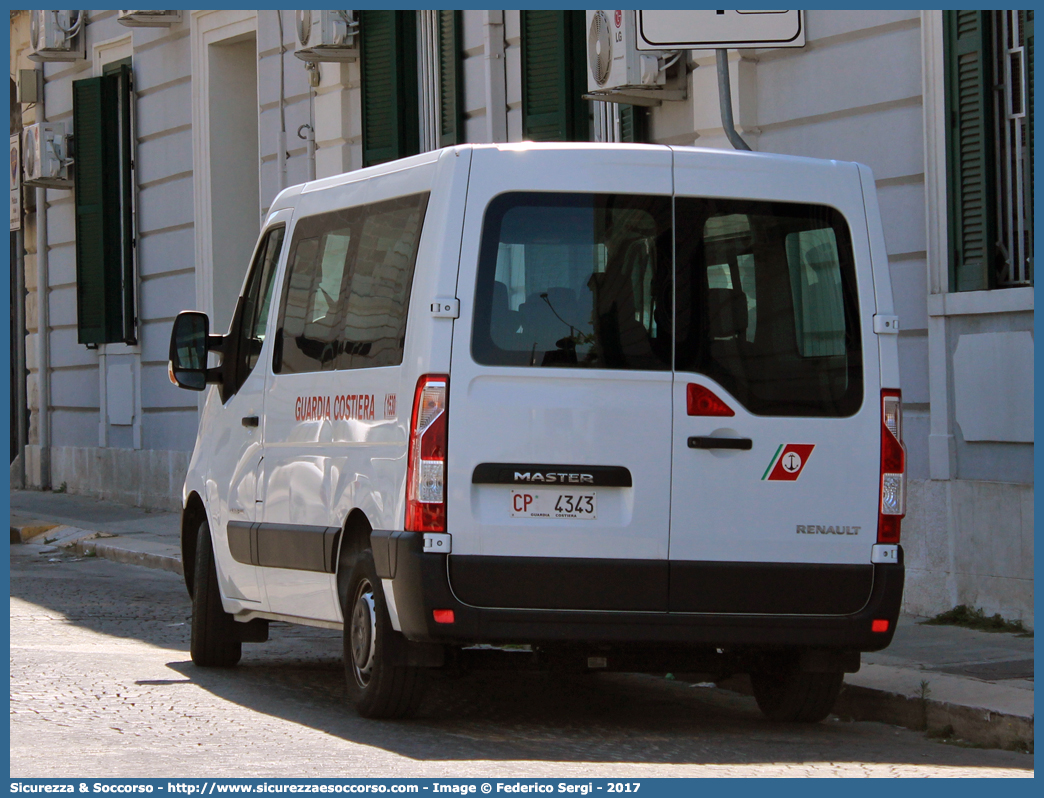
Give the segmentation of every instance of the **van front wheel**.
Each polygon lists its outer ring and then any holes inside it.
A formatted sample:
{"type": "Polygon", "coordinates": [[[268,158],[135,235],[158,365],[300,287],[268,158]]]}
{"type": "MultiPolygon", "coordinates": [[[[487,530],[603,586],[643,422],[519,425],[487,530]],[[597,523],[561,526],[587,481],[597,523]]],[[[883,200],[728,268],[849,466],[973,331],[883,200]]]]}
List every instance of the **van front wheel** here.
{"type": "Polygon", "coordinates": [[[827,717],[838,698],[843,681],[844,674],[840,672],[812,673],[799,671],[796,666],[792,665],[762,670],[750,674],[754,696],[759,707],[766,717],[774,721],[816,723],[827,717]]]}
{"type": "Polygon", "coordinates": [[[203,667],[232,667],[240,661],[242,647],[236,632],[235,622],[231,614],[224,612],[218,582],[212,540],[208,524],[205,520],[198,529],[194,570],[190,648],[191,658],[194,664],[203,667]]]}
{"type": "Polygon", "coordinates": [[[406,641],[399,632],[392,629],[381,584],[376,575],[371,550],[359,553],[351,575],[343,609],[344,625],[343,653],[349,697],[361,716],[374,719],[402,718],[411,716],[420,704],[426,685],[426,674],[423,668],[405,665],[406,641]]]}

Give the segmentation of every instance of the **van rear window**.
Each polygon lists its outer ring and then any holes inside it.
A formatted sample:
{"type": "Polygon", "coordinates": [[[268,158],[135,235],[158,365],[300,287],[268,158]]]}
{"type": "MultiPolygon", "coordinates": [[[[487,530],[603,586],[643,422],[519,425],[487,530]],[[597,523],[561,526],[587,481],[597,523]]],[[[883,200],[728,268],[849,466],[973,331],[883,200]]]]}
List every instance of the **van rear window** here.
{"type": "Polygon", "coordinates": [[[693,198],[676,199],[677,369],[705,374],[719,383],[750,411],[760,415],[793,416],[849,416],[859,409],[863,396],[861,339],[852,247],[847,225],[839,211],[824,206],[693,198]]]}
{"type": "Polygon", "coordinates": [[[303,218],[295,226],[279,323],[279,336],[272,369],[278,374],[399,365],[402,361],[407,314],[419,238],[428,197],[427,193],[303,218]]]}
{"type": "Polygon", "coordinates": [[[472,355],[479,364],[535,367],[670,370],[671,342],[671,278],[670,197],[654,196],[541,193],[508,193],[496,197],[486,210],[481,247],[472,342],[472,355]]]}

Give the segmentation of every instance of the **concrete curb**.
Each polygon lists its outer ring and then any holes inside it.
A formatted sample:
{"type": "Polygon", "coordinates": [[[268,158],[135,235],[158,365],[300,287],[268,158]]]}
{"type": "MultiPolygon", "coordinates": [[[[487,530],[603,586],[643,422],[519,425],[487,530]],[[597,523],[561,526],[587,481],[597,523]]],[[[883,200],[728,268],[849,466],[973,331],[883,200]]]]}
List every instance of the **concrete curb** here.
{"type": "Polygon", "coordinates": [[[180,554],[176,547],[142,536],[142,538],[116,538],[104,543],[97,540],[78,541],[74,546],[77,553],[87,556],[98,556],[112,561],[142,566],[159,570],[169,571],[179,575],[184,575],[180,554]]]}
{"type": "MultiPolygon", "coordinates": [[[[911,668],[902,668],[865,664],[857,674],[848,674],[832,713],[843,720],[879,722],[925,732],[936,738],[958,740],[986,747],[1022,750],[1032,747],[1034,736],[1033,694],[1001,685],[911,668]],[[957,692],[974,693],[963,703],[945,699],[946,695],[957,692]],[[920,683],[927,682],[927,692],[921,697],[920,683]],[[916,693],[911,696],[909,686],[912,681],[917,685],[916,693]],[[1014,704],[1022,704],[1030,714],[1023,714],[1014,704]],[[947,727],[953,730],[944,734],[947,727]]],[[[720,682],[719,687],[746,695],[753,695],[749,677],[743,674],[720,682]]]]}
{"type": "Polygon", "coordinates": [[[160,538],[147,534],[118,536],[103,531],[84,529],[72,526],[12,518],[11,529],[12,542],[53,545],[60,548],[72,549],[81,556],[96,556],[118,562],[169,571],[182,576],[183,572],[179,547],[173,545],[160,538]]]}
{"type": "Polygon", "coordinates": [[[60,525],[53,523],[41,521],[23,519],[12,517],[11,522],[11,543],[27,543],[33,538],[42,535],[55,528],[60,525]]]}
{"type": "Polygon", "coordinates": [[[916,698],[884,690],[846,684],[833,712],[843,719],[875,721],[901,726],[918,731],[927,731],[931,736],[950,739],[958,739],[986,747],[1024,750],[1032,745],[1034,737],[1034,718],[995,712],[985,708],[956,704],[944,701],[916,698]],[[944,733],[948,726],[951,731],[944,733]]]}

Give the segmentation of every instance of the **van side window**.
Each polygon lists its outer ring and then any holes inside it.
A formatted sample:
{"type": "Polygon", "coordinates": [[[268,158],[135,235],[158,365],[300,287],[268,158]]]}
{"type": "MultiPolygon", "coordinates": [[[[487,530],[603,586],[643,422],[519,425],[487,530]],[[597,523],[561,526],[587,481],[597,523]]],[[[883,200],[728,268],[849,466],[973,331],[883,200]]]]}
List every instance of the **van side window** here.
{"type": "Polygon", "coordinates": [[[504,193],[491,202],[484,217],[471,352],[479,364],[512,366],[670,370],[671,334],[671,283],[670,198],[650,196],[532,193],[504,193]]]}
{"type": "Polygon", "coordinates": [[[294,373],[400,365],[402,361],[407,313],[419,238],[428,197],[426,193],[304,218],[296,225],[289,258],[288,276],[280,313],[279,343],[273,368],[276,373],[294,373]]]}
{"type": "Polygon", "coordinates": [[[274,277],[286,227],[281,226],[272,230],[267,237],[248,288],[245,318],[247,322],[246,338],[252,345],[247,346],[245,357],[247,373],[252,370],[257,361],[266,333],[267,323],[273,291],[274,277]]]}
{"type": "Polygon", "coordinates": [[[714,379],[754,414],[784,416],[847,416],[857,412],[862,400],[862,351],[853,256],[848,227],[842,216],[833,208],[786,203],[680,198],[676,200],[677,370],[702,373],[714,379]]]}
{"type": "Polygon", "coordinates": [[[274,277],[279,260],[286,226],[280,225],[267,232],[258,249],[243,294],[239,299],[234,313],[224,354],[224,376],[221,388],[222,401],[226,401],[238,391],[257,363],[265,339],[268,316],[274,284],[274,277]]]}

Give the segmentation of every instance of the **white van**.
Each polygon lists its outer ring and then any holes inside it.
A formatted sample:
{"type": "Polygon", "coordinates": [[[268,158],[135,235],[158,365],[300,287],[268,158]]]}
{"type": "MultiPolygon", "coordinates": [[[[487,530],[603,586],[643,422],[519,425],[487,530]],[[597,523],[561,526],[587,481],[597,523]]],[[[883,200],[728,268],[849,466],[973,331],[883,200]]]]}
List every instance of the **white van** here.
{"type": "Polygon", "coordinates": [[[899,614],[904,574],[899,538],[905,498],[896,319],[872,173],[855,163],[668,146],[522,143],[454,147],[286,189],[268,213],[228,334],[212,335],[203,313],[180,314],[172,331],[170,376],[180,387],[208,391],[184,492],[182,545],[187,586],[193,598],[191,658],[201,666],[231,666],[241,658],[241,643],[265,641],[270,619],[343,630],[347,680],[358,711],[368,717],[400,717],[415,711],[431,668],[512,667],[750,675],[759,707],[773,719],[818,721],[830,711],[845,673],[859,670],[860,653],[888,646],[899,614]]]}

